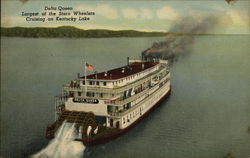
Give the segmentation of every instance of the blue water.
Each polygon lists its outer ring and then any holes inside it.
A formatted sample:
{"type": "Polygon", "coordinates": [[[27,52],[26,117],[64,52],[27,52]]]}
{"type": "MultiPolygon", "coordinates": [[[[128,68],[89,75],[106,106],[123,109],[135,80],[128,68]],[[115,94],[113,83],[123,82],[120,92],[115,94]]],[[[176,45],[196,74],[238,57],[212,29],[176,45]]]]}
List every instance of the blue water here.
{"type": "MultiPolygon", "coordinates": [[[[172,92],[171,97],[139,124],[123,136],[109,143],[92,147],[87,147],[84,153],[84,157],[91,158],[135,157],[206,158],[221,158],[230,152],[237,158],[250,158],[250,134],[247,130],[250,125],[250,52],[250,36],[200,36],[196,38],[190,54],[181,56],[171,67],[172,92]]],[[[62,85],[75,78],[78,72],[83,73],[83,65],[85,61],[93,65],[98,72],[126,64],[126,57],[136,58],[140,56],[140,52],[151,46],[153,42],[165,39],[163,38],[135,38],[69,39],[40,39],[18,38],[2,38],[1,53],[1,156],[13,158],[26,157],[37,152],[46,147],[49,141],[44,138],[44,131],[47,125],[54,121],[54,96],[61,92],[62,85]]]]}

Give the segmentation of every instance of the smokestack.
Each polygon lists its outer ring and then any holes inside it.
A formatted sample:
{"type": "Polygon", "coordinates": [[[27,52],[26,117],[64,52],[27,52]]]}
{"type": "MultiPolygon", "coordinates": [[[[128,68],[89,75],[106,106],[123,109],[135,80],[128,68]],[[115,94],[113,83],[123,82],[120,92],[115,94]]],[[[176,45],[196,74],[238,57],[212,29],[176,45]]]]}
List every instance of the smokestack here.
{"type": "Polygon", "coordinates": [[[127,65],[129,65],[129,57],[127,57],[127,65]]]}

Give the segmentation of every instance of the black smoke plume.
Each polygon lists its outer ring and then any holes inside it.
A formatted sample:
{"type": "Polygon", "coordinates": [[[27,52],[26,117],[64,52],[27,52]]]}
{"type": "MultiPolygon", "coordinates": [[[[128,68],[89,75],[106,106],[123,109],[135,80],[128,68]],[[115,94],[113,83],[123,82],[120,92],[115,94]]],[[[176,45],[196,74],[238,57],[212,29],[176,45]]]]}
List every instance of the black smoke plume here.
{"type": "Polygon", "coordinates": [[[172,26],[164,41],[158,42],[153,43],[152,47],[147,49],[146,50],[142,52],[142,58],[147,59],[151,59],[155,58],[160,59],[169,59],[170,61],[174,61],[178,56],[182,54],[184,55],[190,53],[190,49],[194,42],[194,36],[197,35],[206,34],[210,31],[209,30],[213,29],[216,24],[217,26],[218,20],[218,18],[209,16],[211,17],[205,17],[196,19],[192,18],[184,18],[180,19],[173,27],[172,26]]]}

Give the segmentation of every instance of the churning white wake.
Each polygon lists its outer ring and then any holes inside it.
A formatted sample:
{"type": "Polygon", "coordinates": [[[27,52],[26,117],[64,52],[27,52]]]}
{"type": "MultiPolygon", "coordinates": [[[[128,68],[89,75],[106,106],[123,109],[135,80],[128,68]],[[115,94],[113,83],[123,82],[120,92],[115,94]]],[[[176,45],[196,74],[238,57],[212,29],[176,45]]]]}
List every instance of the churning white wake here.
{"type": "Polygon", "coordinates": [[[32,156],[32,158],[79,158],[83,156],[83,153],[85,149],[85,147],[81,142],[75,141],[73,140],[79,136],[76,135],[75,128],[75,123],[69,123],[63,122],[63,123],[56,134],[54,139],[49,143],[47,147],[43,149],[38,153],[32,156]]]}

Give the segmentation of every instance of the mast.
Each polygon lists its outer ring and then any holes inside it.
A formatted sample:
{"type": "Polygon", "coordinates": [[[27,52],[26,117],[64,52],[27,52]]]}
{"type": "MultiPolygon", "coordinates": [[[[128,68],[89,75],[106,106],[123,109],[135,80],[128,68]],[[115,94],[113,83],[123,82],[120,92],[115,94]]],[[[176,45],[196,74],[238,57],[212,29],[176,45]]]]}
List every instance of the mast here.
{"type": "Polygon", "coordinates": [[[86,68],[86,60],[85,63],[85,67],[84,65],[85,73],[84,71],[85,75],[84,73],[85,79],[85,96],[87,96],[87,86],[86,75],[87,77],[86,68]]]}

